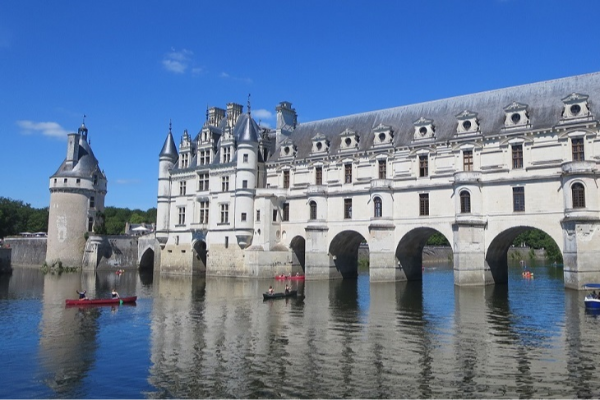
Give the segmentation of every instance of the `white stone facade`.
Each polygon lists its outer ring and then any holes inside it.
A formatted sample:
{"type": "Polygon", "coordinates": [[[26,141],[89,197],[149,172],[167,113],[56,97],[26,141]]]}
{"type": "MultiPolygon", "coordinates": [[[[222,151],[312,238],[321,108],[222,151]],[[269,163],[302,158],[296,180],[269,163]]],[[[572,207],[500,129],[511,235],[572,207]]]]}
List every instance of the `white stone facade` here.
{"type": "Polygon", "coordinates": [[[359,244],[367,243],[370,251],[371,281],[421,279],[421,252],[429,236],[436,231],[444,235],[453,246],[456,285],[476,285],[507,281],[506,253],[516,235],[529,228],[541,229],[553,238],[564,255],[565,286],[576,288],[589,281],[600,281],[600,267],[593,262],[600,256],[600,210],[598,189],[600,73],[596,73],[448,99],[300,124],[290,102],[281,102],[277,108],[277,127],[273,130],[262,129],[237,105],[228,105],[227,111],[215,108],[209,110],[207,122],[194,139],[185,132],[176,150],[170,131],[160,159],[157,235],[162,242],[161,271],[169,273],[205,272],[210,275],[270,277],[277,273],[302,272],[309,279],[355,276],[359,244]]]}

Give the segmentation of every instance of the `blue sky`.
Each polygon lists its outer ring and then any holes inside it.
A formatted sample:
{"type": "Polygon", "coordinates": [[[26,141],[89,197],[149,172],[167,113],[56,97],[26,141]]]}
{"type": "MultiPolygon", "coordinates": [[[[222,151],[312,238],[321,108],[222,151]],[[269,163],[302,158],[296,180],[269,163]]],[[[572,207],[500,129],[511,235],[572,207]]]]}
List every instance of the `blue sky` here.
{"type": "Polygon", "coordinates": [[[66,156],[66,134],[78,129],[85,113],[92,147],[108,179],[107,206],[147,209],[156,206],[158,155],[171,123],[177,144],[185,128],[194,137],[204,123],[207,105],[225,108],[228,101],[246,105],[250,93],[253,116],[265,125],[274,126],[275,106],[281,101],[292,101],[300,123],[592,72],[600,71],[599,1],[583,0],[578,2],[498,0],[458,1],[445,0],[393,1],[181,1],[85,1],[9,0],[0,2],[0,188],[0,195],[44,208],[49,204],[48,180],[66,156]]]}

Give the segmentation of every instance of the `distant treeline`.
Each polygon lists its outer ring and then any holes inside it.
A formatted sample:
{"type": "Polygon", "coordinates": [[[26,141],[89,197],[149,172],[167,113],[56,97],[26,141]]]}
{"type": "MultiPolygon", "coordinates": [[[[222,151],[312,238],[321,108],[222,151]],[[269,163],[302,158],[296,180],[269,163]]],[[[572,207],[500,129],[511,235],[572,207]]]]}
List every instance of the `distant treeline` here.
{"type": "MultiPolygon", "coordinates": [[[[542,231],[537,229],[531,229],[522,233],[515,238],[512,245],[516,247],[527,247],[534,250],[545,249],[547,259],[559,263],[563,263],[562,255],[557,245],[552,238],[542,231]]],[[[428,239],[427,246],[450,246],[450,244],[446,238],[441,234],[436,232],[428,239]]]]}
{"type": "MultiPolygon", "coordinates": [[[[30,204],[0,196],[0,238],[16,235],[25,232],[47,232],[48,228],[48,207],[42,208],[33,208],[30,204]]],[[[146,211],[137,209],[131,210],[126,208],[106,207],[104,211],[101,215],[105,223],[99,228],[104,232],[97,232],[113,235],[124,234],[126,222],[134,224],[145,223],[156,223],[156,208],[151,208],[146,211]]]]}

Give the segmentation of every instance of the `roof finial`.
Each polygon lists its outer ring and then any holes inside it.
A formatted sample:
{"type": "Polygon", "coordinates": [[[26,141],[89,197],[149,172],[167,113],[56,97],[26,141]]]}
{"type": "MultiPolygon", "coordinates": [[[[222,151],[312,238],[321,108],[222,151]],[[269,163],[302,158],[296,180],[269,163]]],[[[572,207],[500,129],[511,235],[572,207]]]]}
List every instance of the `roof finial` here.
{"type": "Polygon", "coordinates": [[[209,106],[207,102],[206,109],[206,120],[208,123],[209,113],[209,106]]]}
{"type": "Polygon", "coordinates": [[[251,95],[249,92],[248,97],[248,102],[247,107],[249,116],[251,113],[251,104],[250,99],[251,95]]]}
{"type": "Polygon", "coordinates": [[[170,118],[169,125],[169,133],[173,132],[172,131],[172,121],[170,118]]]}
{"type": "Polygon", "coordinates": [[[84,114],[83,116],[82,125],[85,125],[85,118],[88,117],[84,114]]]}

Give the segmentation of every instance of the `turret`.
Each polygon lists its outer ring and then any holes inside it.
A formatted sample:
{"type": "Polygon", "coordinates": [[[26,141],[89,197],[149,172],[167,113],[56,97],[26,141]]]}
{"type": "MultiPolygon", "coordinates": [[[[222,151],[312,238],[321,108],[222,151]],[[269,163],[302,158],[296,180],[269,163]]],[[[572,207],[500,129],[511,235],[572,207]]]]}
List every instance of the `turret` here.
{"type": "Polygon", "coordinates": [[[159,155],[159,168],[157,208],[156,235],[158,241],[163,245],[166,243],[168,237],[170,204],[171,196],[171,186],[170,171],[176,163],[178,158],[177,148],[173,139],[170,124],[168,134],[161,151],[159,155]]]}

